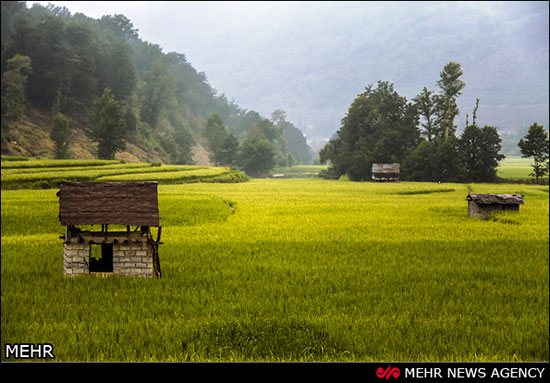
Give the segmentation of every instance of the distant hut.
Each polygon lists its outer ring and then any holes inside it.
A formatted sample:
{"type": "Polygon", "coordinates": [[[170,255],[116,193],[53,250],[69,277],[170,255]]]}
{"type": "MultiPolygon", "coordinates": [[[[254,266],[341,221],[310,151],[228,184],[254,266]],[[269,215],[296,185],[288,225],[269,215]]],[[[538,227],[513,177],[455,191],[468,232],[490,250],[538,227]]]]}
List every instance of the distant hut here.
{"type": "Polygon", "coordinates": [[[466,199],[468,202],[468,216],[484,219],[488,218],[491,212],[496,211],[512,211],[519,212],[519,205],[524,205],[523,196],[519,194],[475,194],[469,193],[466,199]]]}
{"type": "Polygon", "coordinates": [[[148,277],[152,277],[153,271],[158,279],[161,275],[158,253],[161,231],[158,208],[157,182],[91,182],[87,183],[75,182],[61,182],[59,193],[59,217],[61,225],[65,226],[65,235],[61,237],[64,241],[63,270],[66,275],[108,273],[148,277]],[[82,230],[76,225],[101,225],[101,231],[82,230]],[[108,225],[126,225],[126,231],[108,231],[108,225]],[[158,227],[158,235],[156,240],[152,239],[151,227],[158,227]]]}
{"type": "Polygon", "coordinates": [[[382,182],[399,182],[400,170],[400,163],[390,163],[386,164],[382,163],[373,163],[372,166],[372,180],[382,182]]]}

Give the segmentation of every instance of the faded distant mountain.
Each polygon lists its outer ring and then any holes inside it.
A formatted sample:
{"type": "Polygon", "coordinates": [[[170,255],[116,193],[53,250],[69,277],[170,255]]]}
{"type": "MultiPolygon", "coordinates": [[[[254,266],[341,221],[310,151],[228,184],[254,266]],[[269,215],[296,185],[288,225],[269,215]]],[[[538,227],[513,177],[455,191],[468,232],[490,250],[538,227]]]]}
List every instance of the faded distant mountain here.
{"type": "MultiPolygon", "coordinates": [[[[463,79],[467,85],[458,101],[461,113],[457,120],[460,130],[479,96],[478,124],[494,125],[503,133],[513,133],[536,121],[548,128],[549,114],[549,6],[547,2],[435,2],[270,3],[266,5],[242,3],[238,6],[212,4],[190,5],[169,2],[165,7],[172,9],[172,21],[169,16],[164,23],[180,20],[181,30],[170,32],[173,40],[169,49],[184,52],[199,70],[205,71],[212,86],[240,105],[267,115],[277,108],[287,111],[289,119],[308,136],[310,142],[328,138],[336,131],[352,100],[367,86],[381,80],[392,82],[399,93],[411,100],[424,86],[437,92],[436,82],[443,67],[449,61],[459,62],[464,72],[463,79]],[[223,22],[215,24],[219,6],[223,6],[223,22]]],[[[156,41],[167,41],[160,28],[152,39],[156,41]]],[[[161,8],[153,16],[163,13],[161,8]]]]}

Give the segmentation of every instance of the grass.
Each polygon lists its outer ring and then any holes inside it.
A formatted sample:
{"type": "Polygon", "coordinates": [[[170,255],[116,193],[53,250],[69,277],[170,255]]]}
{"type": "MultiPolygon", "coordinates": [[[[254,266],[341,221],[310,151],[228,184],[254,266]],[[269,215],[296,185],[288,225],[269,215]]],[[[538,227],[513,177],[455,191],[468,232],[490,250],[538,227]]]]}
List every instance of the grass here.
{"type": "Polygon", "coordinates": [[[40,173],[63,172],[73,172],[86,171],[99,170],[128,169],[142,168],[153,169],[149,163],[126,163],[124,164],[118,163],[116,164],[96,165],[78,166],[44,167],[16,168],[8,168],[6,169],[2,168],[1,172],[2,176],[15,175],[19,174],[40,173]]]}
{"type": "Polygon", "coordinates": [[[134,163],[122,164],[117,161],[71,160],[40,160],[32,159],[27,161],[10,161],[2,162],[2,189],[38,189],[57,188],[60,181],[72,181],[89,182],[94,181],[103,182],[155,181],[166,184],[197,182],[242,182],[248,179],[246,174],[233,168],[221,167],[212,167],[181,165],[173,165],[153,166],[147,163],[134,163]]]}
{"type": "Polygon", "coordinates": [[[159,280],[116,276],[65,278],[62,273],[62,250],[56,190],[2,190],[2,271],[1,342],[51,343],[58,361],[549,361],[549,256],[549,187],[517,184],[441,184],[404,182],[392,184],[342,182],[313,179],[263,180],[242,183],[159,185],[159,204],[164,244],[159,247],[163,278],[159,280]],[[500,214],[487,221],[467,218],[467,192],[523,193],[525,201],[518,214],[500,214]]]}
{"type": "Polygon", "coordinates": [[[48,167],[61,167],[84,166],[104,165],[111,164],[119,164],[121,161],[113,160],[62,160],[40,159],[29,158],[25,160],[6,160],[2,159],[1,165],[2,169],[17,168],[25,168],[48,167]]]}
{"type": "MultiPolygon", "coordinates": [[[[497,173],[498,176],[504,179],[516,180],[519,179],[535,179],[530,174],[533,170],[531,166],[533,163],[533,158],[525,158],[514,156],[510,156],[501,161],[497,173]]],[[[548,183],[548,176],[542,178],[542,180],[546,180],[548,183]]]]}
{"type": "Polygon", "coordinates": [[[160,182],[177,182],[194,179],[204,179],[221,175],[227,173],[230,169],[221,167],[193,167],[195,168],[190,168],[179,170],[177,168],[167,172],[153,172],[154,168],[148,169],[138,169],[144,171],[142,172],[128,173],[115,175],[98,177],[96,181],[115,182],[121,182],[144,181],[156,180],[160,182]]]}
{"type": "Polygon", "coordinates": [[[1,161],[26,161],[30,158],[22,156],[6,155],[2,155],[1,157],[1,161]]]}
{"type": "Polygon", "coordinates": [[[283,174],[285,178],[312,178],[317,177],[320,171],[327,169],[328,165],[297,165],[290,167],[279,167],[272,170],[270,174],[283,174]]]}

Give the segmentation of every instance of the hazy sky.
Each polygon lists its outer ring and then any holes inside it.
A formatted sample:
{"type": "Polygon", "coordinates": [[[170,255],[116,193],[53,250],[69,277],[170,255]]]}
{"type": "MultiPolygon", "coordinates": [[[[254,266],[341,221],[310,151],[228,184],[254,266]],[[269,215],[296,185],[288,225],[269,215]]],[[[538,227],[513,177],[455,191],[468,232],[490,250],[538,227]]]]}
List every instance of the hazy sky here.
{"type": "Polygon", "coordinates": [[[476,96],[481,98],[479,118],[497,126],[501,131],[512,130],[535,119],[542,124],[548,124],[548,2],[207,2],[51,1],[56,5],[67,7],[72,14],[79,12],[96,19],[107,14],[123,14],[131,20],[141,39],[161,46],[166,54],[172,51],[184,54],[197,71],[204,71],[211,86],[244,109],[253,109],[267,117],[277,107],[286,110],[291,121],[310,137],[329,137],[337,129],[352,100],[368,85],[383,79],[393,83],[398,93],[411,99],[425,87],[437,91],[435,84],[444,65],[451,60],[461,63],[467,85],[459,101],[461,112],[459,125],[463,123],[465,113],[472,111],[476,96]]]}

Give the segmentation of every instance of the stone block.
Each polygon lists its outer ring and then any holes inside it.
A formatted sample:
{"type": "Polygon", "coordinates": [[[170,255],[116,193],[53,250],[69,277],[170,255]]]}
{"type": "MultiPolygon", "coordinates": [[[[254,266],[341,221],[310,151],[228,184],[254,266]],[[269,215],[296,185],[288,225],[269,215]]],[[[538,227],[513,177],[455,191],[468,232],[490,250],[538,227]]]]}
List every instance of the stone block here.
{"type": "Polygon", "coordinates": [[[67,249],[69,250],[65,250],[64,254],[68,257],[78,256],[77,255],[79,254],[79,250],[71,249],[67,249]]]}

